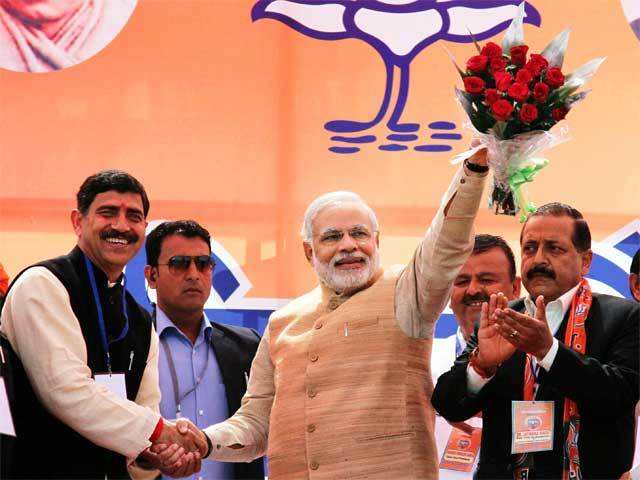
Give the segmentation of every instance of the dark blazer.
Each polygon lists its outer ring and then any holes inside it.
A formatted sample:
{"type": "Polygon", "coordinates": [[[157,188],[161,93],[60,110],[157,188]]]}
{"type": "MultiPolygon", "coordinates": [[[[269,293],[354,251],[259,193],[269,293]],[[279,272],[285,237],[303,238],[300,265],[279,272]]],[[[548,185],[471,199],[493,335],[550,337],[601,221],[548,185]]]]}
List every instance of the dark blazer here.
{"type": "MultiPolygon", "coordinates": [[[[259,344],[261,337],[254,329],[221,324],[212,322],[213,330],[211,340],[223,379],[225,385],[229,414],[233,415],[239,408],[247,387],[245,374],[249,375],[251,365],[259,344]]],[[[234,473],[235,479],[264,479],[264,472],[263,459],[259,458],[249,463],[234,463],[234,473]]]]}
{"type": "MultiPolygon", "coordinates": [[[[581,424],[578,443],[583,478],[618,478],[631,467],[634,453],[635,425],[634,408],[639,396],[639,380],[640,306],[634,302],[606,295],[594,294],[592,305],[585,323],[587,336],[586,355],[580,355],[563,344],[568,318],[568,312],[555,336],[559,341],[559,348],[549,373],[540,368],[537,400],[554,400],[554,436],[553,451],[533,453],[535,478],[561,478],[562,474],[564,435],[562,431],[564,398],[569,397],[577,402],[581,418],[581,424]]],[[[463,421],[482,411],[483,427],[479,464],[474,477],[480,479],[511,478],[511,401],[523,399],[523,377],[526,354],[519,350],[498,368],[496,375],[475,396],[468,393],[466,386],[466,372],[469,355],[478,343],[475,333],[470,340],[465,351],[455,362],[451,370],[439,378],[432,397],[433,406],[442,416],[451,421],[463,421]]],[[[510,305],[515,310],[524,312],[524,299],[510,305]]]]}
{"type": "MultiPolygon", "coordinates": [[[[211,322],[213,328],[211,338],[211,342],[224,381],[229,413],[231,417],[239,408],[247,387],[245,374],[249,375],[251,365],[261,338],[257,331],[253,329],[211,322]]],[[[234,479],[264,479],[264,472],[263,459],[259,458],[249,463],[234,463],[234,479]]],[[[155,310],[153,320],[155,326],[155,310]]]]}

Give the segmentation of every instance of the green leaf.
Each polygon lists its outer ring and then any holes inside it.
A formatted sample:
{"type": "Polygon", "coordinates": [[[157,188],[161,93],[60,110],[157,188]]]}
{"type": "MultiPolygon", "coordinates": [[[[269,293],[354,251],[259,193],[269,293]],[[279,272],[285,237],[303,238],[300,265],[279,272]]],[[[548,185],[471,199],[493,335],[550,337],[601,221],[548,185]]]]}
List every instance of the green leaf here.
{"type": "Polygon", "coordinates": [[[497,121],[493,127],[493,130],[498,138],[503,139],[504,137],[504,132],[507,126],[507,122],[503,121],[497,121]]]}
{"type": "Polygon", "coordinates": [[[563,64],[565,53],[567,49],[570,34],[570,30],[566,29],[556,36],[543,51],[542,55],[549,63],[550,67],[556,67],[561,68],[563,64]]]}
{"type": "Polygon", "coordinates": [[[518,13],[509,26],[502,40],[502,48],[504,52],[508,54],[513,46],[524,45],[524,37],[523,20],[525,16],[525,4],[523,1],[519,6],[518,13]]]}

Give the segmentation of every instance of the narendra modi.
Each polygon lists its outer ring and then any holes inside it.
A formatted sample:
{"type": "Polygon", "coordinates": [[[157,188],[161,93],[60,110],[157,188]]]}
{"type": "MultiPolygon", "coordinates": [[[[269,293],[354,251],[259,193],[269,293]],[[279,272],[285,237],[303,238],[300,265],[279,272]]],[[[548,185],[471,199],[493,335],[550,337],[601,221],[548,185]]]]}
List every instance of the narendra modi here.
{"type": "Polygon", "coordinates": [[[433,389],[429,364],[435,322],[448,302],[452,282],[473,247],[473,224],[481,198],[487,169],[485,150],[475,154],[456,175],[424,237],[409,264],[402,268],[386,270],[380,267],[378,222],[374,211],[357,195],[350,192],[332,192],[315,199],[306,211],[302,229],[304,253],[319,278],[319,286],[272,314],[252,365],[247,392],[237,413],[226,421],[204,429],[213,447],[209,458],[224,461],[248,461],[268,453],[270,478],[312,479],[358,478],[401,479],[438,478],[438,462],[434,436],[434,413],[429,400],[433,389]]]}

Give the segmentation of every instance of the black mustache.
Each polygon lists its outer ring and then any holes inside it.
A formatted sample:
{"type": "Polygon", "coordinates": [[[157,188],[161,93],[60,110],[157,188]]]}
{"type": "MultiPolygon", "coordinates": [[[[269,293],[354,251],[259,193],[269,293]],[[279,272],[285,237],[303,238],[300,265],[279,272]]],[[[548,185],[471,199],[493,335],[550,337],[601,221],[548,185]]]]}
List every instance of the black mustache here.
{"type": "Polygon", "coordinates": [[[529,270],[526,275],[527,279],[531,279],[535,275],[539,275],[548,277],[552,279],[556,278],[555,272],[551,269],[543,265],[536,265],[529,270]]]}
{"type": "Polygon", "coordinates": [[[483,293],[478,293],[473,295],[469,295],[465,294],[462,300],[462,303],[466,305],[470,305],[471,303],[480,302],[489,302],[490,299],[489,296],[483,293]]]}
{"type": "Polygon", "coordinates": [[[138,235],[132,232],[119,232],[115,230],[108,230],[100,234],[100,238],[103,240],[114,239],[122,239],[130,243],[134,243],[138,241],[139,237],[138,235]]]}

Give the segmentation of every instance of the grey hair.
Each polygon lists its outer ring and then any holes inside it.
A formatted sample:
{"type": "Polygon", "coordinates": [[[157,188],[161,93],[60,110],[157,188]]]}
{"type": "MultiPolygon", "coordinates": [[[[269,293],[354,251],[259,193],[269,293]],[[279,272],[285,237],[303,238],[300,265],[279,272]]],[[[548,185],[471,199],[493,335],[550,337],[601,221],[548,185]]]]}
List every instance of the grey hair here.
{"type": "Polygon", "coordinates": [[[312,223],[316,216],[326,207],[348,203],[355,203],[360,205],[367,212],[373,227],[374,231],[378,231],[378,221],[374,211],[360,196],[353,192],[347,191],[334,191],[322,195],[316,198],[308,207],[305,212],[301,230],[301,234],[304,242],[311,243],[313,238],[312,223]]]}

